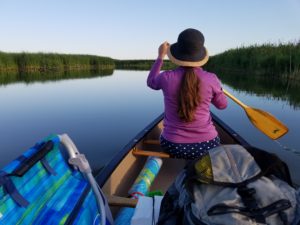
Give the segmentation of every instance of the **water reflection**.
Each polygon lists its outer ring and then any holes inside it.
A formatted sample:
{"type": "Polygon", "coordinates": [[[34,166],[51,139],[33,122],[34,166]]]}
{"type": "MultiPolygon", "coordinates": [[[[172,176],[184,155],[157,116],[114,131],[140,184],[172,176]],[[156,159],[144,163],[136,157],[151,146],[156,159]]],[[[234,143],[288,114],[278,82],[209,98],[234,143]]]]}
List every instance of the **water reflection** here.
{"type": "MultiPolygon", "coordinates": [[[[148,71],[135,71],[116,70],[108,73],[84,73],[80,72],[70,75],[46,75],[42,78],[37,75],[27,75],[26,78],[19,75],[1,75],[0,96],[1,113],[0,122],[0,168],[7,163],[18,156],[27,148],[32,146],[35,142],[52,133],[68,133],[78,147],[90,161],[94,170],[98,170],[104,165],[143,128],[147,125],[163,111],[163,98],[161,92],[149,89],[146,85],[148,71]]],[[[300,117],[299,96],[297,92],[298,83],[292,82],[288,84],[251,76],[241,77],[231,74],[218,73],[218,75],[227,89],[239,99],[251,106],[262,109],[274,115],[289,127],[289,133],[276,142],[272,141],[255,128],[249,121],[242,108],[230,101],[227,109],[221,111],[212,107],[212,111],[250,143],[257,147],[265,149],[278,155],[289,164],[294,179],[300,184],[300,177],[297,172],[300,168],[299,160],[300,144],[299,140],[300,124],[300,117]]]]}
{"type": "Polygon", "coordinates": [[[70,71],[63,71],[43,72],[21,73],[12,72],[4,73],[0,73],[0,85],[5,85],[22,82],[26,83],[41,82],[42,82],[71,79],[82,78],[89,78],[101,76],[108,76],[113,74],[113,69],[106,69],[102,70],[96,69],[98,70],[70,71]]]}
{"type": "Polygon", "coordinates": [[[222,72],[218,72],[218,75],[222,82],[232,87],[236,90],[248,92],[246,93],[251,94],[256,94],[256,95],[274,99],[275,100],[281,100],[286,101],[295,109],[299,109],[300,105],[300,94],[299,96],[300,81],[297,81],[289,79],[279,79],[275,77],[265,76],[260,75],[260,76],[248,74],[243,75],[239,74],[222,72]]]}
{"type": "MultiPolygon", "coordinates": [[[[275,100],[280,100],[287,101],[294,109],[298,109],[300,106],[300,96],[298,93],[300,86],[300,81],[296,81],[289,79],[278,79],[274,77],[260,75],[260,76],[248,74],[240,75],[242,74],[223,72],[225,71],[218,71],[217,73],[219,78],[223,81],[221,82],[232,87],[236,90],[248,92],[246,93],[251,94],[255,94],[259,96],[263,96],[275,100]]],[[[48,72],[22,73],[0,73],[0,85],[5,85],[22,82],[26,83],[41,82],[45,82],[50,81],[71,79],[80,78],[89,78],[101,76],[109,76],[113,74],[113,69],[107,69],[103,70],[97,70],[75,71],[48,72]]]]}
{"type": "Polygon", "coordinates": [[[146,85],[146,73],[127,71],[114,71],[114,75],[108,76],[97,75],[88,79],[73,79],[43,82],[34,82],[29,85],[24,82],[11,83],[5,86],[0,86],[0,103],[1,107],[0,128],[0,168],[7,163],[21,154],[26,148],[30,147],[37,141],[53,133],[68,133],[80,150],[90,159],[93,169],[97,170],[107,163],[111,158],[118,151],[150,122],[162,112],[162,101],[158,92],[152,92],[146,85]]]}

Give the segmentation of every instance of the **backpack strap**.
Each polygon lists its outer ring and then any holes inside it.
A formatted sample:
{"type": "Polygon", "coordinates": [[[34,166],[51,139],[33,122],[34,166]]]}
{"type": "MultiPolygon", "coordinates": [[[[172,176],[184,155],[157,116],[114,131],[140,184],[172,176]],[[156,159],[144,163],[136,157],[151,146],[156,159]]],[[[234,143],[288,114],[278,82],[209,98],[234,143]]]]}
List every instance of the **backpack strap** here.
{"type": "Polygon", "coordinates": [[[11,176],[16,176],[20,177],[24,175],[29,169],[39,161],[44,158],[47,154],[49,152],[53,149],[54,145],[54,143],[52,140],[48,140],[50,141],[39,143],[41,144],[35,144],[37,145],[33,147],[38,150],[37,151],[37,152],[31,156],[27,158],[28,157],[23,157],[19,166],[10,173],[11,176]]]}
{"type": "Polygon", "coordinates": [[[265,207],[261,208],[253,208],[251,209],[247,207],[239,207],[229,206],[225,204],[218,204],[210,208],[207,213],[208,216],[218,215],[225,214],[234,213],[238,213],[248,217],[255,220],[258,223],[266,223],[266,217],[268,217],[274,214],[278,213],[284,225],[287,225],[288,223],[286,216],[281,213],[282,211],[287,209],[291,207],[291,205],[290,201],[283,199],[275,202],[265,207]]]}
{"type": "Polygon", "coordinates": [[[12,176],[16,176],[20,177],[24,175],[32,166],[40,160],[43,160],[42,164],[48,172],[52,174],[56,174],[57,173],[53,170],[44,157],[48,152],[52,150],[54,145],[53,141],[49,141],[47,142],[43,142],[33,147],[37,150],[37,152],[28,158],[27,157],[23,155],[17,158],[18,163],[20,164],[10,173],[8,173],[4,171],[0,171],[0,187],[3,186],[5,192],[19,205],[23,207],[27,207],[29,205],[29,201],[24,198],[21,194],[18,189],[15,185],[11,178],[12,176]]]}
{"type": "Polygon", "coordinates": [[[49,163],[46,159],[45,157],[40,160],[40,161],[43,166],[48,173],[53,175],[56,176],[57,174],[55,170],[51,167],[49,163]]]}
{"type": "Polygon", "coordinates": [[[286,182],[291,186],[293,187],[293,183],[291,177],[287,164],[283,161],[276,155],[272,153],[253,147],[246,147],[246,149],[253,157],[260,168],[264,173],[265,176],[274,175],[280,179],[286,182]]]}
{"type": "Polygon", "coordinates": [[[195,160],[186,167],[186,172],[187,176],[186,177],[185,182],[189,183],[192,182],[192,183],[196,181],[202,183],[213,184],[222,186],[231,187],[235,187],[242,186],[260,178],[260,177],[265,176],[270,177],[268,176],[273,175],[289,184],[289,185],[293,187],[293,183],[291,177],[287,164],[280,159],[279,157],[274,154],[268,152],[254,147],[247,147],[246,149],[253,158],[259,167],[261,172],[249,179],[239,183],[218,182],[201,175],[202,174],[196,174],[195,167],[196,162],[199,160],[195,160]]]}
{"type": "Polygon", "coordinates": [[[226,204],[218,204],[210,208],[207,213],[209,215],[225,214],[234,212],[242,214],[253,219],[258,223],[266,223],[266,217],[277,213],[282,220],[283,224],[287,224],[287,220],[286,216],[282,211],[291,207],[291,203],[289,200],[283,199],[277,201],[260,209],[254,196],[257,191],[253,188],[248,188],[247,185],[252,182],[264,176],[268,177],[274,175],[292,186],[291,177],[287,165],[274,154],[255,148],[248,148],[247,150],[254,159],[260,169],[260,172],[249,178],[241,182],[235,183],[215,181],[213,178],[208,176],[203,173],[196,173],[195,168],[195,160],[187,169],[187,175],[185,180],[185,184],[191,198],[193,198],[193,187],[195,183],[216,185],[226,187],[237,188],[237,192],[241,198],[244,205],[244,207],[227,206],[226,204]]]}
{"type": "Polygon", "coordinates": [[[0,171],[0,187],[3,186],[5,192],[19,205],[23,207],[27,207],[29,204],[29,203],[20,193],[12,181],[9,175],[4,171],[0,171]]]}
{"type": "Polygon", "coordinates": [[[86,198],[88,194],[91,189],[90,185],[86,185],[86,186],[80,196],[73,210],[72,210],[65,223],[65,225],[69,225],[73,224],[76,219],[84,201],[86,198]]]}

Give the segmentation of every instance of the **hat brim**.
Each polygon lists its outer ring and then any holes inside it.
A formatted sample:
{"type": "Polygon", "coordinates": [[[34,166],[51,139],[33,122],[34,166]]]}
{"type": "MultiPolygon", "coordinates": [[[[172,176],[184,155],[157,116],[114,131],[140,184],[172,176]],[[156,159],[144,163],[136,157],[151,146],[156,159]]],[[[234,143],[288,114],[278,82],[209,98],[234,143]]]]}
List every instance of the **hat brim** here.
{"type": "Polygon", "coordinates": [[[191,67],[197,67],[202,66],[208,62],[209,56],[207,49],[205,47],[205,51],[206,53],[204,58],[198,61],[186,61],[180,60],[174,57],[171,52],[170,48],[169,46],[167,53],[169,59],[175,64],[180,66],[191,67]]]}

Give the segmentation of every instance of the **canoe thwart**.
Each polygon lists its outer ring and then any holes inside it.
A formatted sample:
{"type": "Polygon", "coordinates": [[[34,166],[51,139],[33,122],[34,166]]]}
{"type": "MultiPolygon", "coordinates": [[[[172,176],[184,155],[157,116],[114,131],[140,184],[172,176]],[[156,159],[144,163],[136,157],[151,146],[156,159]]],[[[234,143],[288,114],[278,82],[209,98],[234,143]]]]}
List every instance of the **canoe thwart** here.
{"type": "Polygon", "coordinates": [[[154,156],[162,158],[170,158],[170,155],[164,152],[160,152],[152,151],[137,149],[136,148],[132,150],[134,151],[132,151],[133,155],[138,156],[154,156]]]}
{"type": "Polygon", "coordinates": [[[149,140],[144,140],[143,143],[146,144],[156,145],[160,145],[160,141],[159,140],[151,139],[147,139],[149,140]]]}
{"type": "Polygon", "coordinates": [[[107,196],[108,204],[111,206],[117,206],[128,207],[135,208],[138,201],[138,199],[129,198],[123,197],[112,195],[111,196],[107,196]]]}

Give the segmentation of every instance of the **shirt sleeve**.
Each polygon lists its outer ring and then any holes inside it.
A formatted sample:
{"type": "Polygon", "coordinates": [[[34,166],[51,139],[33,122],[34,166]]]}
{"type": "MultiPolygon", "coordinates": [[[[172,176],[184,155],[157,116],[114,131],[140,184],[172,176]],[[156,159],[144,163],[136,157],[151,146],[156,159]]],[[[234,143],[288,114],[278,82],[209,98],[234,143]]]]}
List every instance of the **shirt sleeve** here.
{"type": "Polygon", "coordinates": [[[225,94],[224,93],[222,89],[220,80],[215,76],[213,87],[213,94],[212,103],[216,108],[220,109],[224,109],[226,108],[228,103],[227,104],[227,99],[225,94]]]}
{"type": "Polygon", "coordinates": [[[147,83],[148,87],[149,87],[155,90],[160,90],[162,87],[162,81],[163,73],[160,73],[161,68],[163,64],[163,60],[159,58],[158,58],[152,66],[151,70],[150,71],[147,79],[147,83]]]}

